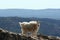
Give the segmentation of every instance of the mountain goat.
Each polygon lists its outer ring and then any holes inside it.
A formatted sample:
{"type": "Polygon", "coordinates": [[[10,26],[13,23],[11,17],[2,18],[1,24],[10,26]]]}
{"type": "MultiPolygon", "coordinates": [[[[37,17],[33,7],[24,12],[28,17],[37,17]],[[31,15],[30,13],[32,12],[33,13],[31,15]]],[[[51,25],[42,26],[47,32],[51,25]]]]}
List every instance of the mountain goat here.
{"type": "Polygon", "coordinates": [[[19,22],[19,23],[21,27],[22,35],[27,36],[29,32],[30,34],[31,32],[31,37],[36,37],[38,31],[40,26],[40,22],[36,21],[31,21],[29,22],[19,22]]]}

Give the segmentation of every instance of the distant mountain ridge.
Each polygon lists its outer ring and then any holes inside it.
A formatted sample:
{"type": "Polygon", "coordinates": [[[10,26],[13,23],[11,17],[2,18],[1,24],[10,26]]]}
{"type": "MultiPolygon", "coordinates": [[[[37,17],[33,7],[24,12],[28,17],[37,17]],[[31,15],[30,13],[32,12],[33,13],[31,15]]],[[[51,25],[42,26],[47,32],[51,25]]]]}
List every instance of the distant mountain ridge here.
{"type": "Polygon", "coordinates": [[[60,21],[60,9],[45,9],[37,10],[25,9],[0,9],[0,16],[5,16],[3,17],[10,16],[16,16],[21,17],[19,16],[24,17],[31,17],[42,18],[46,18],[59,19],[60,21]]]}

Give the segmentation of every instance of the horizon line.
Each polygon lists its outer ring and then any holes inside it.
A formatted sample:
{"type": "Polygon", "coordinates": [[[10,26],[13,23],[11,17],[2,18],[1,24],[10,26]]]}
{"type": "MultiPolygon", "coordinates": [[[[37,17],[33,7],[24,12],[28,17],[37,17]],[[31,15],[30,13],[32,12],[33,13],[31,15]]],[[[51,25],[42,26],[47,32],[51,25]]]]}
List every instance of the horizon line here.
{"type": "Polygon", "coordinates": [[[21,9],[32,10],[40,10],[51,9],[60,9],[60,8],[50,8],[38,9],[34,9],[22,8],[0,8],[0,10],[7,9],[5,10],[14,9],[21,9]]]}

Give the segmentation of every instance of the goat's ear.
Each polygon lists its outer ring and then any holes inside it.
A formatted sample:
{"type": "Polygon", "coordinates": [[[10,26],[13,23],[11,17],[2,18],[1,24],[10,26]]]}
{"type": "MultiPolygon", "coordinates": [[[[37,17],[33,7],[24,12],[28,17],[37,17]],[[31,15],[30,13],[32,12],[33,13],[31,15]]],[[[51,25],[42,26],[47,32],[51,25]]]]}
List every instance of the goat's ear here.
{"type": "Polygon", "coordinates": [[[21,22],[19,22],[19,25],[22,27],[25,25],[21,22]]]}
{"type": "Polygon", "coordinates": [[[19,22],[20,27],[22,23],[23,22],[19,22]]]}

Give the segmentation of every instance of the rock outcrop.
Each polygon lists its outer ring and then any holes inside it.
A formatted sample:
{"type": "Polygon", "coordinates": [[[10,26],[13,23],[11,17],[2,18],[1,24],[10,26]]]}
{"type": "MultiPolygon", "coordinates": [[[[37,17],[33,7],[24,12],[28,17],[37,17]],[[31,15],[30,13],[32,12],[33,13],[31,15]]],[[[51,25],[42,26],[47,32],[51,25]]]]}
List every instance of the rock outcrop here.
{"type": "Polygon", "coordinates": [[[23,36],[19,33],[9,32],[11,31],[4,30],[0,28],[0,40],[60,40],[60,37],[51,36],[47,36],[39,34],[37,34],[37,39],[34,39],[30,37],[23,36]]]}

